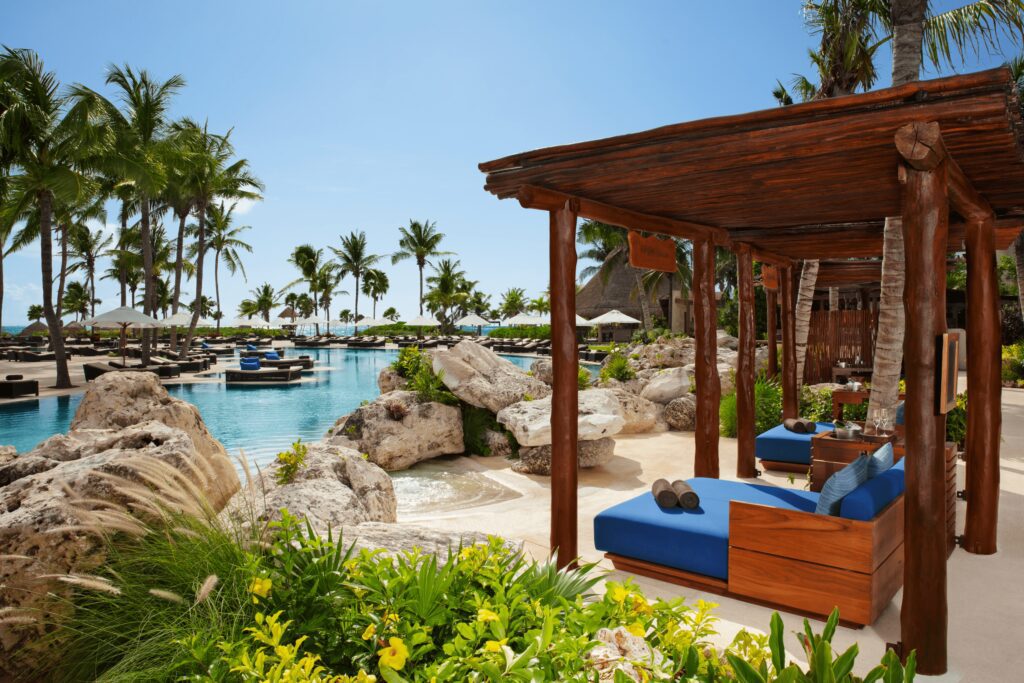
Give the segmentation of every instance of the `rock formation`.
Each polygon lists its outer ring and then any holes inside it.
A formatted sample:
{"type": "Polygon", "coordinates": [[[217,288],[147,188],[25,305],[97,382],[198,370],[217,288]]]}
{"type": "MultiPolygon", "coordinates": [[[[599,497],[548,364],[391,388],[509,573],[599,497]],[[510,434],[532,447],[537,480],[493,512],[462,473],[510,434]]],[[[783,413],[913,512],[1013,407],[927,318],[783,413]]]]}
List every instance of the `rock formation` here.
{"type": "MultiPolygon", "coordinates": [[[[551,444],[541,446],[520,448],[518,460],[513,461],[512,469],[517,472],[525,474],[532,474],[549,476],[551,472],[551,444]]],[[[600,466],[611,460],[614,454],[615,442],[613,438],[602,438],[597,440],[577,441],[577,455],[580,468],[590,468],[600,466]]]]}
{"type": "MultiPolygon", "coordinates": [[[[583,441],[594,440],[614,435],[622,430],[625,420],[618,398],[612,391],[605,389],[590,389],[579,392],[578,440],[583,441]]],[[[521,446],[543,446],[551,443],[551,398],[547,397],[542,399],[515,403],[497,413],[497,420],[511,432],[521,446]]]]}
{"type": "Polygon", "coordinates": [[[551,390],[544,382],[528,375],[512,363],[499,357],[496,353],[471,341],[463,341],[448,349],[434,352],[432,365],[434,372],[441,376],[443,382],[459,399],[471,405],[489,410],[494,413],[527,397],[538,399],[549,395],[551,390]]]}

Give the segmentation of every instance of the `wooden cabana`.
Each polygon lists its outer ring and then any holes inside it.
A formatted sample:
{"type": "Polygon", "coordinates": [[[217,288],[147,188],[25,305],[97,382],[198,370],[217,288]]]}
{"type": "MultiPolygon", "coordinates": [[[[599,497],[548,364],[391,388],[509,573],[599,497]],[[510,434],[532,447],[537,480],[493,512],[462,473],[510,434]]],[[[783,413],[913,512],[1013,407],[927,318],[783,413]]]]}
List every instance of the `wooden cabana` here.
{"type": "Polygon", "coordinates": [[[921,673],[940,673],[946,669],[946,480],[944,446],[945,417],[937,412],[936,341],[945,330],[944,306],[947,253],[967,250],[970,364],[968,369],[967,518],[963,547],[975,553],[995,553],[999,481],[1000,404],[1000,336],[995,250],[1009,245],[1024,224],[1024,152],[1021,113],[1009,71],[999,69],[775,109],[667,126],[639,133],[525,152],[481,164],[488,190],[500,198],[516,198],[523,207],[549,211],[553,359],[554,367],[551,546],[563,566],[577,556],[577,408],[575,314],[575,226],[579,217],[693,241],[697,413],[695,475],[717,478],[720,384],[716,368],[716,316],[713,279],[715,246],[733,250],[738,258],[739,356],[736,380],[739,427],[737,476],[754,477],[754,259],[778,267],[783,352],[784,415],[795,416],[798,405],[793,300],[794,269],[800,259],[881,257],[885,217],[900,215],[906,248],[905,335],[906,410],[905,579],[901,617],[903,653],[916,648],[921,673]]]}

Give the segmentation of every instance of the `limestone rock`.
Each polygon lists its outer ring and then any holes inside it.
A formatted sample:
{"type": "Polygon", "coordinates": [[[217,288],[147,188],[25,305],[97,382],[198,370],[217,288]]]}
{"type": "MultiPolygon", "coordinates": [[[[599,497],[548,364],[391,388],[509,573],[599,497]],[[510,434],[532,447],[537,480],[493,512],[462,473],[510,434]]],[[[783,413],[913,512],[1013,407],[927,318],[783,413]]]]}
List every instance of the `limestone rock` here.
{"type": "Polygon", "coordinates": [[[601,628],[594,637],[600,643],[587,653],[588,666],[598,672],[598,681],[615,681],[617,671],[624,675],[627,679],[635,681],[647,681],[649,676],[637,668],[634,663],[659,665],[663,660],[661,653],[651,648],[643,638],[632,634],[624,627],[620,626],[614,629],[601,628]]]}
{"type": "Polygon", "coordinates": [[[640,395],[647,400],[659,403],[666,404],[674,399],[689,393],[691,384],[691,373],[688,366],[663,370],[656,373],[645,386],[640,395]]]}
{"type": "Polygon", "coordinates": [[[512,455],[513,451],[512,444],[507,432],[488,429],[484,433],[483,440],[489,451],[488,456],[505,457],[512,455]]]}
{"type": "Polygon", "coordinates": [[[641,346],[628,356],[634,366],[643,369],[655,369],[681,367],[694,362],[695,347],[692,339],[684,338],[674,338],[666,340],[659,340],[653,343],[641,346]]]}
{"type": "Polygon", "coordinates": [[[245,517],[238,513],[252,509],[259,520],[279,520],[281,508],[287,509],[294,516],[307,519],[319,535],[326,535],[329,528],[335,535],[343,526],[371,522],[395,522],[397,518],[397,502],[391,478],[384,470],[363,458],[360,453],[352,449],[320,442],[309,444],[305,462],[290,482],[278,483],[276,477],[279,466],[276,462],[263,471],[251,489],[244,490],[234,497],[226,512],[244,521],[245,517]]]}
{"type": "MultiPolygon", "coordinates": [[[[513,461],[512,469],[517,472],[525,474],[532,474],[549,476],[551,472],[551,444],[533,447],[525,447],[520,449],[518,460],[513,461]]],[[[602,438],[597,440],[587,441],[579,441],[577,445],[577,455],[580,468],[590,468],[600,466],[611,460],[614,454],[615,442],[613,438],[602,438]]]]}
{"type": "Polygon", "coordinates": [[[370,461],[389,471],[404,470],[418,462],[442,455],[462,453],[464,449],[462,420],[460,408],[439,403],[421,401],[415,393],[406,391],[395,391],[383,395],[338,420],[328,433],[329,443],[350,447],[368,455],[370,461]]]}
{"type": "Polygon", "coordinates": [[[665,420],[670,428],[677,431],[694,431],[696,419],[696,398],[692,395],[687,395],[672,400],[665,408],[665,420]]]}
{"type": "Polygon", "coordinates": [[[624,434],[643,433],[654,431],[657,424],[658,414],[657,404],[644,398],[621,387],[610,389],[619,401],[625,422],[620,433],[624,434]]]}
{"type": "Polygon", "coordinates": [[[717,332],[717,346],[735,350],[738,348],[738,339],[728,333],[724,330],[720,329],[717,332]]]}
{"type": "Polygon", "coordinates": [[[17,449],[13,446],[0,446],[0,465],[3,465],[14,459],[17,455],[17,449]]]}
{"type": "MultiPolygon", "coordinates": [[[[368,522],[344,527],[342,531],[342,538],[345,545],[354,544],[357,549],[383,549],[386,553],[394,554],[415,549],[438,556],[439,560],[444,560],[447,556],[449,549],[456,551],[461,547],[489,542],[487,535],[477,532],[446,532],[413,525],[368,522]]],[[[521,544],[507,543],[513,550],[518,550],[521,544]]]]}
{"type": "Polygon", "coordinates": [[[379,373],[377,382],[380,393],[383,394],[398,390],[404,390],[408,384],[408,380],[400,375],[391,366],[387,366],[379,373]]]}
{"type": "Polygon", "coordinates": [[[550,386],[553,384],[553,362],[549,359],[537,359],[531,365],[531,371],[534,377],[539,380],[550,386]]]}
{"type": "Polygon", "coordinates": [[[71,432],[89,429],[119,429],[149,421],[156,421],[186,433],[205,462],[214,469],[213,481],[221,484],[209,492],[211,505],[217,509],[222,508],[239,487],[237,473],[224,448],[207,429],[197,408],[188,402],[171,397],[153,372],[112,372],[99,376],[89,387],[82,398],[70,427],[71,432]]]}
{"type": "Polygon", "coordinates": [[[472,341],[462,341],[451,348],[434,352],[432,364],[434,372],[440,375],[445,385],[460,399],[471,405],[487,409],[495,413],[508,406],[523,400],[528,395],[538,399],[549,395],[551,390],[544,382],[528,375],[512,363],[472,341]]]}
{"type": "MultiPolygon", "coordinates": [[[[612,391],[604,389],[588,389],[578,393],[578,437],[580,441],[594,440],[613,435],[621,431],[625,421],[618,398],[612,391]]],[[[547,397],[539,400],[525,401],[513,404],[498,412],[497,420],[511,432],[521,446],[543,446],[551,443],[551,398],[547,397]]]]}

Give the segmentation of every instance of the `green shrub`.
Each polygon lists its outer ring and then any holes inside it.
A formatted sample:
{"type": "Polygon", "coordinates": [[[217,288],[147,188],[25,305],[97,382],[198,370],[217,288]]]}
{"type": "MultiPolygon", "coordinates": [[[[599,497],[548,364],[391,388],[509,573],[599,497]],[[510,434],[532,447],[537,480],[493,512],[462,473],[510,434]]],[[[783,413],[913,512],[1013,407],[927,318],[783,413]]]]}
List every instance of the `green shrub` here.
{"type": "Polygon", "coordinates": [[[827,388],[812,389],[807,386],[803,386],[800,393],[799,410],[799,415],[803,418],[817,422],[832,421],[832,391],[827,388]]]}
{"type": "Polygon", "coordinates": [[[738,433],[737,398],[735,392],[730,392],[722,396],[720,403],[719,419],[720,421],[720,435],[730,438],[736,438],[738,433]]]}
{"type": "Polygon", "coordinates": [[[426,402],[436,402],[451,405],[456,405],[460,402],[457,397],[449,391],[443,382],[442,375],[434,373],[430,363],[426,362],[420,364],[414,375],[409,380],[408,389],[416,392],[420,400],[426,402]]]}
{"type": "Polygon", "coordinates": [[[291,449],[277,453],[276,460],[279,465],[275,473],[276,482],[280,485],[288,484],[293,481],[297,473],[304,465],[308,450],[308,447],[302,443],[301,438],[293,443],[291,449]]]}
{"type": "Polygon", "coordinates": [[[407,379],[412,379],[426,362],[426,358],[418,346],[407,346],[400,350],[398,356],[390,365],[400,377],[407,379]]]}
{"type": "MultiPolygon", "coordinates": [[[[759,375],[755,382],[755,434],[760,434],[779,424],[782,410],[782,391],[778,380],[759,375]]],[[[734,390],[722,397],[720,404],[720,432],[723,436],[734,438],[738,435],[737,398],[734,390]]]]}
{"type": "Polygon", "coordinates": [[[955,443],[962,447],[965,441],[967,429],[967,392],[962,392],[956,398],[956,407],[947,413],[946,418],[946,440],[955,443]]]}
{"type": "Polygon", "coordinates": [[[511,433],[506,430],[497,420],[494,414],[486,409],[461,403],[465,452],[486,456],[490,456],[492,452],[486,441],[485,435],[487,431],[494,431],[504,434],[515,453],[518,449],[518,445],[511,433]]]}
{"type": "Polygon", "coordinates": [[[582,391],[587,389],[590,387],[592,380],[592,376],[590,371],[586,367],[578,366],[577,380],[578,382],[578,390],[582,391]]]}
{"type": "Polygon", "coordinates": [[[600,379],[605,380],[612,379],[620,381],[627,381],[636,378],[636,372],[630,364],[628,359],[621,353],[617,352],[612,352],[606,359],[600,371],[600,379]]]}
{"type": "Polygon", "coordinates": [[[522,338],[544,340],[551,338],[551,330],[550,325],[540,325],[536,326],[522,326],[500,327],[494,329],[489,332],[487,336],[497,339],[522,338]]]}
{"type": "Polygon", "coordinates": [[[1002,347],[1002,357],[1001,376],[1004,381],[1016,383],[1019,380],[1024,379],[1024,341],[1002,347]]]}

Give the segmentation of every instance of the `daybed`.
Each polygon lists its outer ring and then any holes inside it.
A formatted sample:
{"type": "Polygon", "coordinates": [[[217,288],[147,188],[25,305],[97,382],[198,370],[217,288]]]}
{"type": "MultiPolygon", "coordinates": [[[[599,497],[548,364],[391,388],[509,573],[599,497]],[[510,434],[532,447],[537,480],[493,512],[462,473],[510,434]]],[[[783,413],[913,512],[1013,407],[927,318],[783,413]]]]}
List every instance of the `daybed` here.
{"type": "Polygon", "coordinates": [[[15,398],[32,394],[39,396],[39,384],[38,380],[25,380],[19,375],[12,375],[10,378],[0,381],[0,398],[15,398]]]}
{"type": "Polygon", "coordinates": [[[766,469],[771,470],[804,473],[808,471],[811,461],[811,440],[815,434],[833,430],[836,426],[829,422],[818,422],[815,433],[798,433],[787,430],[782,423],[762,433],[755,438],[755,455],[766,469]]]}
{"type": "Polygon", "coordinates": [[[301,369],[296,367],[280,368],[240,369],[225,369],[225,382],[230,383],[262,382],[285,383],[301,379],[301,369]]]}
{"type": "Polygon", "coordinates": [[[874,622],[903,583],[903,461],[867,481],[843,498],[838,517],[814,513],[819,494],[807,491],[704,478],[694,478],[688,482],[701,498],[700,506],[693,510],[659,508],[649,492],[601,512],[594,520],[595,544],[620,570],[823,618],[838,606],[843,622],[861,626],[874,622]]]}

